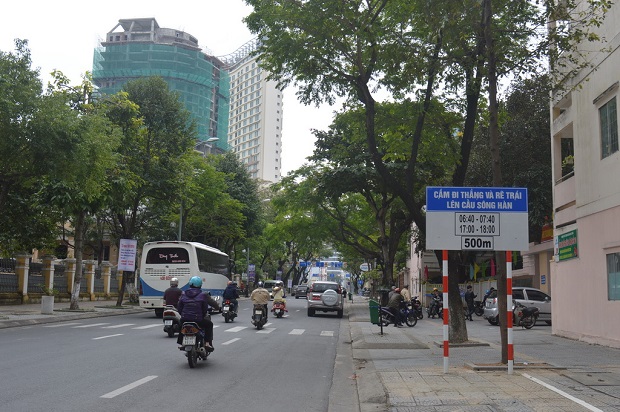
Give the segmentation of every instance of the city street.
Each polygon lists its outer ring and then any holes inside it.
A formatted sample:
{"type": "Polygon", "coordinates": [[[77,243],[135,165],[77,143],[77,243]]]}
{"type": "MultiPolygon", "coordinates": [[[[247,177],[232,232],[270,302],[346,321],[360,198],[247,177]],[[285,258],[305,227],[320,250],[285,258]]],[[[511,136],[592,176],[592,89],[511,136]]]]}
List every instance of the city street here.
{"type": "Polygon", "coordinates": [[[79,411],[207,410],[226,410],[285,411],[290,410],[327,411],[339,331],[343,320],[328,315],[306,316],[306,301],[288,298],[289,314],[281,319],[270,316],[268,325],[258,332],[249,321],[251,303],[247,300],[240,300],[239,315],[234,322],[226,324],[220,314],[213,315],[216,351],[206,361],[200,361],[196,369],[190,369],[186,357],[177,349],[176,341],[163,332],[162,321],[149,312],[20,327],[0,329],[0,350],[3,354],[5,376],[0,383],[3,410],[45,411],[54,410],[79,411]]]}

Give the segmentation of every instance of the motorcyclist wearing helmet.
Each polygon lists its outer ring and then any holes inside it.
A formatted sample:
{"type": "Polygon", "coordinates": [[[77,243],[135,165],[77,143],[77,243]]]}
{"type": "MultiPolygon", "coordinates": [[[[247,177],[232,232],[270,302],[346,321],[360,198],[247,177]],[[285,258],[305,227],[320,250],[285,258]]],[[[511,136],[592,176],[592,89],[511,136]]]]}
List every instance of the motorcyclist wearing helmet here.
{"type": "MultiPolygon", "coordinates": [[[[193,276],[189,282],[190,288],[183,292],[179,300],[178,309],[181,316],[181,323],[186,322],[196,322],[205,332],[205,349],[210,352],[214,350],[212,342],[213,340],[213,324],[209,317],[204,318],[208,313],[209,306],[213,307],[215,310],[219,310],[219,305],[209,294],[202,291],[202,279],[198,276],[193,276]]],[[[180,346],[182,343],[182,335],[180,332],[177,342],[180,346]]]]}
{"type": "Polygon", "coordinates": [[[273,290],[274,301],[278,300],[283,301],[286,296],[284,286],[282,281],[277,281],[273,290]]]}
{"type": "Polygon", "coordinates": [[[239,296],[236,283],[232,281],[229,281],[227,286],[223,293],[222,299],[226,300],[230,300],[232,304],[233,308],[232,308],[234,312],[237,312],[238,303],[237,298],[238,300],[239,296]]]}
{"type": "Polygon", "coordinates": [[[170,287],[165,290],[163,298],[164,302],[164,305],[172,305],[176,308],[178,307],[178,303],[183,291],[178,287],[178,282],[179,282],[177,278],[172,278],[170,281],[170,287]]]}
{"type": "Polygon", "coordinates": [[[251,292],[250,298],[254,305],[262,305],[264,308],[266,318],[268,311],[267,305],[270,299],[270,295],[268,290],[263,287],[264,283],[260,280],[257,285],[258,287],[251,292]]]}

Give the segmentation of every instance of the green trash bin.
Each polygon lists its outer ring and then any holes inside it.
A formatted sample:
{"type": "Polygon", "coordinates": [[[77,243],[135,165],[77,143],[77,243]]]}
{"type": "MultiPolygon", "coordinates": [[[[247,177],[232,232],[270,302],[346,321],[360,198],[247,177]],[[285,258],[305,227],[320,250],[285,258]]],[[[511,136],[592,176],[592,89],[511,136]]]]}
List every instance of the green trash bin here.
{"type": "Polygon", "coordinates": [[[374,300],[370,299],[369,301],[370,319],[371,323],[374,324],[379,324],[379,309],[380,307],[378,302],[374,300]]]}

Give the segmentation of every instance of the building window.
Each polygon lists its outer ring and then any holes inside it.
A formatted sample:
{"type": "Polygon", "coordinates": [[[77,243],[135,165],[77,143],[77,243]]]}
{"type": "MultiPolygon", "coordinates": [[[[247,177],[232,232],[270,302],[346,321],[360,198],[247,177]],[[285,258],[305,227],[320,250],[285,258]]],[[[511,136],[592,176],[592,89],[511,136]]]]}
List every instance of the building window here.
{"type": "Polygon", "coordinates": [[[620,252],[615,253],[607,254],[607,265],[608,287],[608,300],[620,300],[620,252]]]}
{"type": "Polygon", "coordinates": [[[618,151],[619,147],[618,136],[617,111],[616,96],[599,109],[601,136],[601,155],[603,159],[618,151]]]}

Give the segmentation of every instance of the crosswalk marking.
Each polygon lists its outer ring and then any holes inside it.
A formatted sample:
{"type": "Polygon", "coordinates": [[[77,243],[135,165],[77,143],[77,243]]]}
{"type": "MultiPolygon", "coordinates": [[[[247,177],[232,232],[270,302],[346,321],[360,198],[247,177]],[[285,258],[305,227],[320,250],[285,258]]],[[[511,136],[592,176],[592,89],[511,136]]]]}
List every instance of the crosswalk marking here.
{"type": "Polygon", "coordinates": [[[239,338],[234,338],[230,340],[222,343],[221,345],[228,345],[237,341],[241,339],[239,338]]]}
{"type": "Polygon", "coordinates": [[[77,326],[73,326],[73,328],[87,328],[94,327],[98,326],[109,325],[109,323],[95,323],[97,324],[92,324],[77,326]]]}
{"type": "Polygon", "coordinates": [[[155,327],[162,326],[161,324],[150,324],[152,325],[148,325],[132,328],[132,329],[136,330],[140,330],[147,329],[155,327]]]}
{"type": "Polygon", "coordinates": [[[305,329],[294,329],[288,334],[295,335],[300,335],[304,333],[305,329]]]}
{"type": "Polygon", "coordinates": [[[325,336],[332,337],[334,334],[334,332],[332,331],[321,331],[320,336],[325,336]]]}
{"type": "Polygon", "coordinates": [[[257,333],[268,334],[274,331],[277,328],[265,328],[263,329],[256,332],[257,333]]]}
{"type": "Polygon", "coordinates": [[[104,326],[101,328],[106,329],[111,329],[124,327],[131,326],[136,325],[134,324],[117,324],[119,325],[104,326]]]}
{"type": "Polygon", "coordinates": [[[247,329],[247,327],[245,326],[239,326],[231,328],[230,328],[224,331],[227,332],[238,332],[242,330],[247,329]]]}

